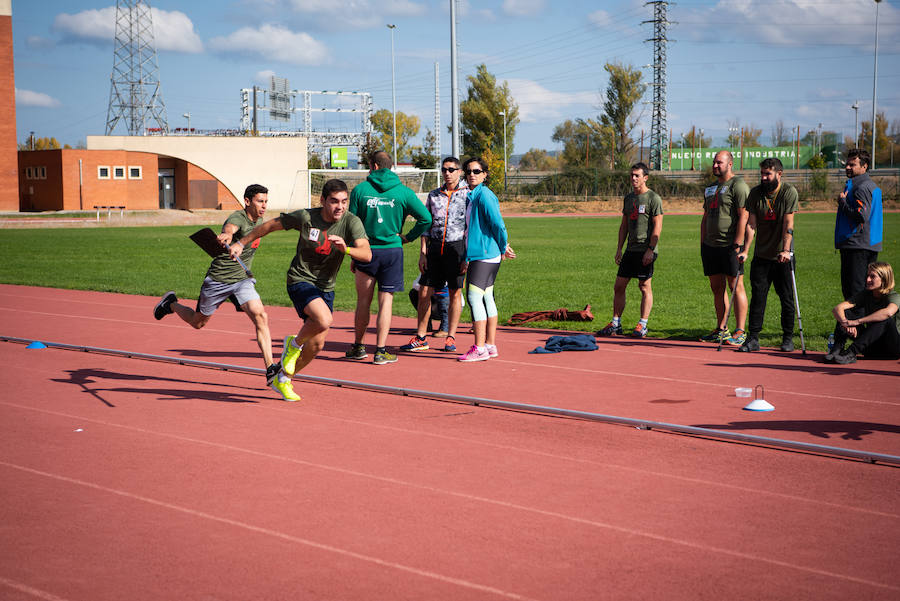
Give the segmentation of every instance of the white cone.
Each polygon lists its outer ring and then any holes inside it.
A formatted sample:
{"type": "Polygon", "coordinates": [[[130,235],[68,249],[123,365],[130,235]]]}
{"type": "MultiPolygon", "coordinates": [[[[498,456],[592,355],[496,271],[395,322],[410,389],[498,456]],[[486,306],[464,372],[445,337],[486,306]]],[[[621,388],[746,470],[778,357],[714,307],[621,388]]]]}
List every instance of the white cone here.
{"type": "Polygon", "coordinates": [[[760,398],[755,399],[743,408],[744,410],[751,411],[765,412],[766,411],[774,411],[774,406],[765,400],[760,398]]]}

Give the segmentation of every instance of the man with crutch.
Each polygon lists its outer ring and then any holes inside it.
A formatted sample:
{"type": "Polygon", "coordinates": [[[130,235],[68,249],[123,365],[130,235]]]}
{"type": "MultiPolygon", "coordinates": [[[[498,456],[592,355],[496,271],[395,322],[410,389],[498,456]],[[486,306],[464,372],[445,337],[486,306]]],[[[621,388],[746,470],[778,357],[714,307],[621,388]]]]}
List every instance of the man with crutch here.
{"type": "Polygon", "coordinates": [[[760,184],[751,189],[747,200],[748,218],[745,237],[745,248],[739,252],[738,259],[742,262],[746,261],[751,243],[756,242],[753,258],[750,267],[751,298],[749,308],[749,327],[748,337],[738,350],[742,352],[759,351],[759,335],[762,329],[769,288],[773,285],[781,303],[782,351],[789,352],[794,350],[793,338],[795,315],[795,280],[794,276],[793,235],[794,215],[799,208],[798,193],[792,185],[782,181],[783,165],[778,158],[766,158],[760,164],[760,184]]]}

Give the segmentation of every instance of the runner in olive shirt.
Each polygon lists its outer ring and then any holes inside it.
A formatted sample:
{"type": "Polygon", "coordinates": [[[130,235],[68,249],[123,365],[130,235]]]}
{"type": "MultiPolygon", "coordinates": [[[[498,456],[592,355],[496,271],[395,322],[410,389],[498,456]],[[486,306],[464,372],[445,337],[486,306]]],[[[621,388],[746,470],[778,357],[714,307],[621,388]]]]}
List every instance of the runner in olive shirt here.
{"type": "Polygon", "coordinates": [[[794,260],[792,251],[794,215],[799,209],[798,193],[792,185],[782,181],[783,165],[778,158],[767,158],[760,163],[760,184],[750,191],[747,204],[749,214],[745,238],[745,247],[738,255],[738,261],[745,263],[751,242],[756,241],[753,259],[750,266],[751,297],[749,311],[749,335],[738,351],[750,352],[759,350],[759,335],[762,329],[768,292],[773,283],[781,304],[782,343],[780,350],[786,352],[794,350],[793,339],[795,312],[791,272],[794,260]]]}
{"type": "MultiPolygon", "coordinates": [[[[173,290],[168,292],[155,307],[154,316],[158,320],[174,312],[184,321],[196,329],[204,327],[218,307],[227,300],[232,300],[252,321],[256,330],[256,339],[265,360],[267,384],[271,384],[278,372],[278,366],[273,364],[270,334],[266,312],[255,287],[256,279],[250,278],[238,263],[231,260],[225,246],[247,234],[256,226],[262,223],[267,204],[267,188],[256,183],[247,187],[244,194],[245,209],[232,213],[225,222],[218,240],[223,246],[222,253],[213,259],[202,285],[196,311],[179,302],[173,290]]],[[[259,241],[242,250],[241,260],[250,268],[259,241]]]]}
{"type": "Polygon", "coordinates": [[[663,216],[662,202],[659,196],[647,187],[649,168],[644,162],[638,162],[631,167],[631,183],[634,190],[624,198],[622,219],[620,224],[615,261],[619,266],[614,286],[613,319],[603,330],[596,332],[598,336],[622,335],[621,319],[626,303],[626,288],[631,278],[637,278],[642,297],[640,309],[640,321],[629,334],[633,337],[644,338],[647,334],[649,316],[653,305],[652,280],[663,216]],[[622,248],[627,237],[627,245],[623,256],[622,248]]]}
{"type": "Polygon", "coordinates": [[[745,206],[750,189],[742,178],[733,174],[733,157],[729,151],[720,151],[715,156],[712,169],[718,181],[704,190],[704,214],[701,223],[701,255],[704,273],[708,277],[714,298],[717,326],[711,333],[700,338],[704,342],[717,342],[721,340],[738,347],[746,340],[745,327],[748,305],[743,283],[743,267],[736,256],[744,249],[744,236],[748,215],[745,206]],[[733,337],[727,328],[729,289],[733,291],[736,327],[733,337]]]}
{"type": "Polygon", "coordinates": [[[300,210],[284,214],[255,228],[231,246],[231,257],[236,258],[245,246],[274,231],[296,229],[299,233],[296,253],[287,272],[287,290],[297,312],[304,322],[297,335],[290,335],[285,338],[281,361],[281,371],[271,386],[288,401],[302,400],[293,390],[291,377],[311,362],[323,346],[333,319],[334,284],[345,254],[358,261],[367,262],[371,260],[371,250],[361,221],[348,211],[349,197],[347,185],[342,180],[332,179],[324,184],[319,208],[300,210]]]}

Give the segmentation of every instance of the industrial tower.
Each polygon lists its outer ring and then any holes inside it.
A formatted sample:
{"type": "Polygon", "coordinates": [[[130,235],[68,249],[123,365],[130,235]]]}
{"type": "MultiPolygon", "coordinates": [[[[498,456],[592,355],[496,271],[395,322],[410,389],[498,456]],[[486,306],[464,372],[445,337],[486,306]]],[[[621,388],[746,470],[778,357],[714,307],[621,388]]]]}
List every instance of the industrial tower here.
{"type": "Polygon", "coordinates": [[[168,132],[167,115],[161,92],[161,88],[150,6],[145,0],[117,0],[114,56],[106,128],[106,135],[111,135],[119,122],[123,120],[129,135],[146,135],[148,127],[153,127],[164,133],[168,132]]]}
{"type": "Polygon", "coordinates": [[[667,19],[667,9],[669,2],[665,0],[650,0],[644,5],[653,5],[654,11],[654,19],[642,23],[653,23],[654,28],[653,37],[646,40],[654,42],[654,59],[653,63],[654,79],[652,84],[653,94],[653,100],[651,104],[653,108],[651,131],[650,164],[651,169],[662,170],[662,157],[668,141],[667,130],[666,95],[666,69],[667,27],[670,23],[667,19]]]}

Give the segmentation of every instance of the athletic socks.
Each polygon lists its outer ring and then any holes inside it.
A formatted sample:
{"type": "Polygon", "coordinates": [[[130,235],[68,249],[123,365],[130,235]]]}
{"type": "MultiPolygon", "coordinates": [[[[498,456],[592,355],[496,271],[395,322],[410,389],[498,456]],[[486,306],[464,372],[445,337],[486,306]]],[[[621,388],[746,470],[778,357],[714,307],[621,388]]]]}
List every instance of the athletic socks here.
{"type": "Polygon", "coordinates": [[[621,324],[621,317],[619,316],[613,316],[611,322],[612,326],[619,327],[621,324]]]}
{"type": "Polygon", "coordinates": [[[644,327],[646,327],[648,323],[648,319],[640,319],[639,322],[640,325],[644,327]]]}

